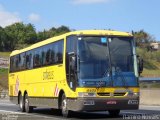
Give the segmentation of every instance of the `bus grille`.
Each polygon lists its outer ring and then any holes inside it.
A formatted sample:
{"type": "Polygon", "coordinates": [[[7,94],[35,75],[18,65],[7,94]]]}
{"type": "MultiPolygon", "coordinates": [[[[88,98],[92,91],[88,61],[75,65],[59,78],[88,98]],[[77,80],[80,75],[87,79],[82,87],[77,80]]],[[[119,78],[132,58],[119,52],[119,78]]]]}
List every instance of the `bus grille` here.
{"type": "Polygon", "coordinates": [[[112,94],[115,96],[123,96],[127,93],[124,92],[120,93],[117,92],[117,93],[112,94]]]}
{"type": "Polygon", "coordinates": [[[100,96],[110,96],[110,95],[109,91],[108,93],[96,93],[100,96]]]}

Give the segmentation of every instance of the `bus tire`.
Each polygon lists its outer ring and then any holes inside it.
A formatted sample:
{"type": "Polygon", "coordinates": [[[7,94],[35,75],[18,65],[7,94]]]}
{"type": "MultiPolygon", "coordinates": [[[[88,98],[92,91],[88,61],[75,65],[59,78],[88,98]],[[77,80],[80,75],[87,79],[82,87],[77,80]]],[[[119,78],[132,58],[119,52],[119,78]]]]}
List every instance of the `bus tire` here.
{"type": "Polygon", "coordinates": [[[62,116],[68,118],[70,115],[71,111],[69,109],[68,111],[67,104],[67,99],[65,95],[65,94],[62,95],[61,104],[61,108],[62,116]]]}
{"type": "Polygon", "coordinates": [[[110,116],[114,117],[119,116],[120,112],[120,110],[108,110],[110,116]]]}
{"type": "Polygon", "coordinates": [[[19,103],[19,107],[21,112],[25,112],[24,101],[23,96],[20,94],[18,97],[19,103]]]}
{"type": "Polygon", "coordinates": [[[25,112],[30,113],[33,111],[33,107],[31,106],[29,106],[29,101],[28,97],[29,99],[28,94],[25,94],[24,103],[25,108],[25,112]]]}

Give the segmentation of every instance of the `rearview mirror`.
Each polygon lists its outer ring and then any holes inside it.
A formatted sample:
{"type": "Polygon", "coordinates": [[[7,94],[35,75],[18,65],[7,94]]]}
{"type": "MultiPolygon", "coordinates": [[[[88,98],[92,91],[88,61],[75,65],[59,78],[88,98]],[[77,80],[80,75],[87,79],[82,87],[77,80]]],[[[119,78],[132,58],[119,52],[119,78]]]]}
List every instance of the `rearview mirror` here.
{"type": "Polygon", "coordinates": [[[138,55],[137,56],[138,64],[138,68],[139,76],[143,71],[143,59],[138,55]]]}

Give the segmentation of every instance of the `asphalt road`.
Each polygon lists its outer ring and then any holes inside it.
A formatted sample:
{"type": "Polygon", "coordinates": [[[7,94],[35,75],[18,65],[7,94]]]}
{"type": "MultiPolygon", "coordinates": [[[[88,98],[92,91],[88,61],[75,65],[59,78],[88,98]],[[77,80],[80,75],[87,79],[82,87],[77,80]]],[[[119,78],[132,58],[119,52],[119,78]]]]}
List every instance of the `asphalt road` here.
{"type": "MultiPolygon", "coordinates": [[[[136,119],[137,120],[144,120],[142,119],[149,120],[159,120],[160,118],[160,106],[140,106],[140,110],[139,110],[121,111],[120,116],[116,117],[112,117],[106,112],[102,112],[86,113],[88,112],[82,113],[75,112],[73,113],[71,118],[68,118],[68,119],[72,120],[79,119],[96,120],[98,119],[101,120],[128,120],[128,119],[132,120],[136,119]]],[[[7,100],[0,100],[0,120],[60,120],[67,119],[65,118],[63,118],[59,113],[59,111],[51,109],[38,108],[34,109],[33,113],[28,114],[26,113],[21,113],[19,110],[18,106],[13,104],[7,100]]]]}

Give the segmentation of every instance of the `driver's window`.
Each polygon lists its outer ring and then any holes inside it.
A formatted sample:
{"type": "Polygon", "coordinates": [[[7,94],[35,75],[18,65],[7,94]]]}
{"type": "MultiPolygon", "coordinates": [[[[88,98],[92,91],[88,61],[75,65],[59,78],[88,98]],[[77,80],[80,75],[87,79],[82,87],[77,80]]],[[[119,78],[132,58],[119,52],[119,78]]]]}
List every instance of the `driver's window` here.
{"type": "Polygon", "coordinates": [[[75,66],[76,68],[75,62],[76,64],[76,59],[75,55],[77,50],[77,36],[69,36],[67,37],[66,46],[66,75],[68,84],[70,88],[74,90],[76,86],[77,82],[76,82],[77,80],[75,66]]]}

